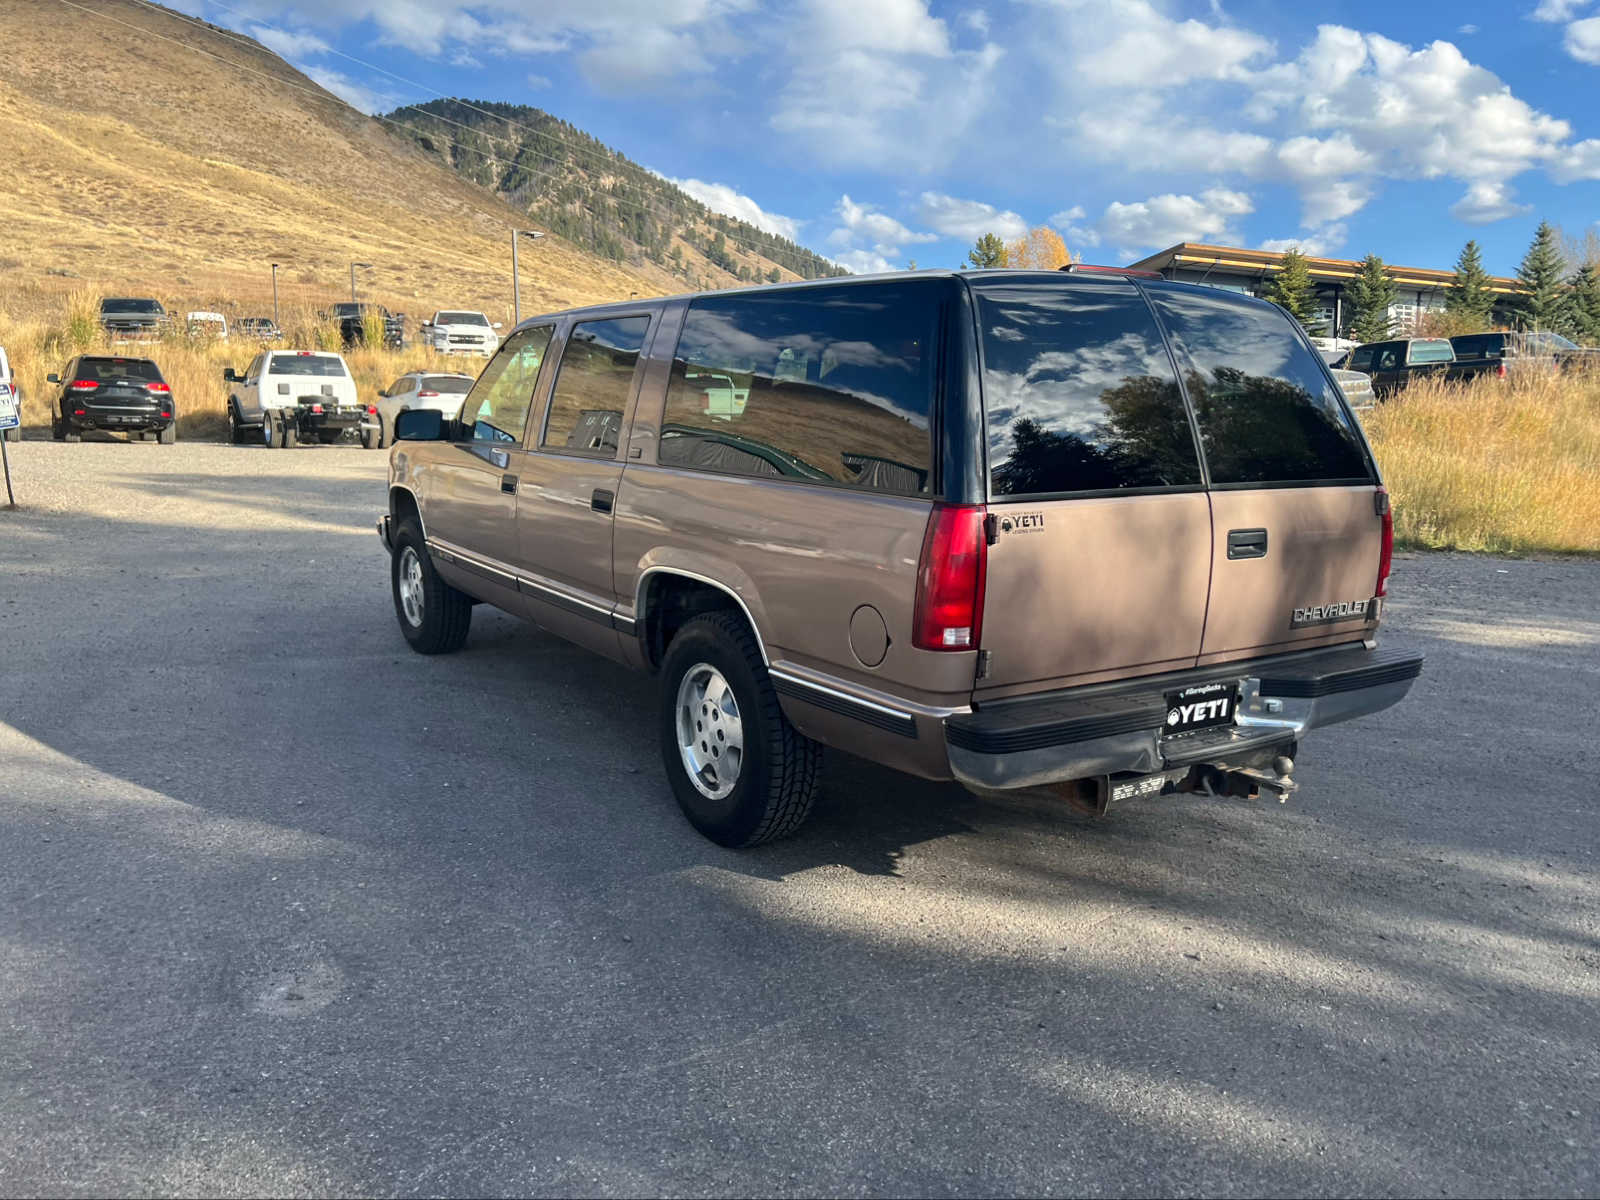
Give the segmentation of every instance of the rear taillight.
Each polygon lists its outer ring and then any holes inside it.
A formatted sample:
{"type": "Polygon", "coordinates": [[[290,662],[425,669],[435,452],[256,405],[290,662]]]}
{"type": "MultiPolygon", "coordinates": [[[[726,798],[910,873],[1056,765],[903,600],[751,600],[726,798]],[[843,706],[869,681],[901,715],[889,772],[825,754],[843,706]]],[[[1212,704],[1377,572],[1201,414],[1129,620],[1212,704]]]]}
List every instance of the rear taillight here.
{"type": "Polygon", "coordinates": [[[921,650],[960,651],[976,649],[980,641],[984,599],[987,546],[985,532],[986,509],[982,506],[935,505],[930,514],[920,558],[912,643],[921,650]]]}
{"type": "Polygon", "coordinates": [[[1376,493],[1375,499],[1382,522],[1380,552],[1375,597],[1386,597],[1387,582],[1391,569],[1393,545],[1393,513],[1387,488],[1379,487],[1376,493]]]}
{"type": "Polygon", "coordinates": [[[68,385],[69,390],[73,391],[84,392],[94,391],[100,386],[97,380],[77,379],[70,382],[68,385]]]}
{"type": "Polygon", "coordinates": [[[371,405],[367,406],[366,411],[369,415],[374,415],[378,412],[376,406],[371,405]]]}
{"type": "Polygon", "coordinates": [[[87,415],[85,409],[81,408],[77,408],[73,410],[73,416],[83,416],[87,415]]]}
{"type": "Polygon", "coordinates": [[[324,410],[323,406],[319,403],[312,405],[310,409],[312,414],[322,414],[324,410]]]}
{"type": "Polygon", "coordinates": [[[167,383],[158,381],[145,384],[146,389],[152,393],[161,394],[169,394],[171,390],[167,383]]]}
{"type": "Polygon", "coordinates": [[[439,397],[440,393],[433,391],[419,391],[417,394],[419,398],[434,398],[439,397]]]}
{"type": "Polygon", "coordinates": [[[1508,374],[1506,364],[1502,361],[1497,365],[1496,376],[1501,379],[1506,378],[1508,374]]]}

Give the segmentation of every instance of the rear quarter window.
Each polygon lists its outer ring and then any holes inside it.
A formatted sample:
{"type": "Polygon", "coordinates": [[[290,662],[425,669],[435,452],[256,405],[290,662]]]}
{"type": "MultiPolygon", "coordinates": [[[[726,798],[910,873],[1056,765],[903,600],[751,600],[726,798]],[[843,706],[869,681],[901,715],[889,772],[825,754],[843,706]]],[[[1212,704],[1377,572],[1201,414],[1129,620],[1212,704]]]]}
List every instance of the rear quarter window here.
{"type": "Polygon", "coordinates": [[[840,285],[697,299],[691,307],[674,357],[657,458],[664,465],[729,474],[785,479],[892,494],[927,495],[932,489],[931,419],[943,283],[909,282],[840,285]]]}
{"type": "Polygon", "coordinates": [[[1202,445],[1213,486],[1366,482],[1373,478],[1361,438],[1336,386],[1287,314],[1273,306],[1167,285],[1147,284],[1146,288],[1166,327],[1200,428],[1202,445]]]}

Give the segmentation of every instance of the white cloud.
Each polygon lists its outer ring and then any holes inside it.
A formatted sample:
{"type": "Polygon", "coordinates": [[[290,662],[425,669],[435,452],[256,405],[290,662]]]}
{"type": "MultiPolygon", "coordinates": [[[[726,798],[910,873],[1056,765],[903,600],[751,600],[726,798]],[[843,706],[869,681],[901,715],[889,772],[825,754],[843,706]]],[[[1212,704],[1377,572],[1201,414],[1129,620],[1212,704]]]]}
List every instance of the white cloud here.
{"type": "Polygon", "coordinates": [[[293,59],[326,54],[331,48],[325,40],[311,33],[295,32],[252,23],[248,28],[249,34],[266,47],[285,59],[293,59]]]}
{"type": "Polygon", "coordinates": [[[398,102],[398,98],[388,93],[372,89],[339,72],[314,66],[299,65],[299,69],[314,82],[355,108],[370,115],[385,112],[394,108],[398,102]]]}
{"type": "Polygon", "coordinates": [[[938,234],[915,232],[897,220],[877,210],[876,206],[859,204],[844,194],[835,210],[841,225],[828,236],[828,245],[843,248],[866,244],[877,254],[887,256],[897,255],[902,244],[938,241],[938,234]]]}
{"type": "Polygon", "coordinates": [[[1600,65],[1600,17],[1592,17],[1572,22],[1566,27],[1563,44],[1568,54],[1578,61],[1594,65],[1600,65]]]}
{"type": "Polygon", "coordinates": [[[530,73],[526,78],[526,82],[529,87],[535,90],[542,90],[547,89],[553,86],[552,80],[547,76],[535,73],[530,73]]]}
{"type": "Polygon", "coordinates": [[[858,249],[834,253],[832,258],[837,264],[856,274],[870,274],[894,271],[902,269],[902,265],[876,252],[858,249]]]}
{"type": "Polygon", "coordinates": [[[1156,84],[1169,87],[1201,79],[1219,80],[1237,78],[1248,63],[1271,53],[1272,42],[1252,32],[1194,20],[1174,21],[1143,0],[1129,0],[1117,5],[1104,5],[1092,0],[1087,4],[1063,3],[1082,47],[1073,64],[1073,72],[1092,85],[1141,87],[1156,84]]]}
{"type": "Polygon", "coordinates": [[[1247,194],[1222,188],[1211,188],[1197,196],[1169,193],[1130,203],[1112,202],[1099,220],[1095,230],[1103,240],[1130,254],[1142,250],[1154,249],[1186,241],[1235,241],[1232,220],[1254,212],[1254,202],[1247,194]]]}
{"type": "Polygon", "coordinates": [[[973,242],[986,233],[993,233],[1004,239],[1016,239],[1025,235],[1029,227],[1027,221],[1017,213],[1009,210],[1002,211],[987,203],[961,199],[935,192],[928,191],[921,194],[917,212],[918,221],[940,234],[973,242]]]}
{"type": "Polygon", "coordinates": [[[1465,36],[1471,36],[1479,33],[1479,27],[1471,22],[1458,27],[1457,34],[1465,36]]]}
{"type": "Polygon", "coordinates": [[[1320,257],[1329,255],[1343,246],[1347,237],[1347,227],[1342,223],[1330,223],[1317,230],[1293,238],[1267,239],[1261,243],[1260,249],[1280,253],[1294,247],[1307,256],[1320,257]]]}
{"type": "Polygon", "coordinates": [[[1516,203],[1513,198],[1514,194],[1508,184],[1502,182],[1480,181],[1470,185],[1465,195],[1449,209],[1452,216],[1465,223],[1475,225],[1486,224],[1529,212],[1533,206],[1516,203]]]}
{"type": "Polygon", "coordinates": [[[1554,23],[1564,23],[1570,20],[1575,14],[1588,6],[1589,0],[1542,0],[1530,16],[1532,20],[1554,23]]]}
{"type": "Polygon", "coordinates": [[[742,220],[758,228],[793,241],[797,239],[801,221],[765,210],[755,200],[727,185],[690,178],[680,179],[673,178],[669,181],[714,211],[742,220]]]}

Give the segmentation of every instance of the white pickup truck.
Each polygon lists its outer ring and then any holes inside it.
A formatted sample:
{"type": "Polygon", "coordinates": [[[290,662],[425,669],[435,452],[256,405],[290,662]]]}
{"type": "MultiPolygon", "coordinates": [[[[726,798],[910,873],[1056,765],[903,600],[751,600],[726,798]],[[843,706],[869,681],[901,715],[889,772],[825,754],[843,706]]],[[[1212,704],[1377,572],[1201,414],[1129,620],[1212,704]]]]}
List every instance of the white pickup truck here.
{"type": "Polygon", "coordinates": [[[234,443],[260,441],[269,446],[284,447],[312,441],[329,443],[341,440],[357,440],[369,448],[378,448],[380,429],[375,407],[361,404],[354,380],[342,355],[330,351],[274,350],[258,353],[242,375],[230,366],[223,376],[231,391],[228,404],[230,429],[234,443]]]}
{"type": "Polygon", "coordinates": [[[421,326],[421,338],[424,345],[444,354],[470,354],[490,358],[499,346],[502,323],[492,322],[483,312],[454,310],[440,310],[421,326]]]}

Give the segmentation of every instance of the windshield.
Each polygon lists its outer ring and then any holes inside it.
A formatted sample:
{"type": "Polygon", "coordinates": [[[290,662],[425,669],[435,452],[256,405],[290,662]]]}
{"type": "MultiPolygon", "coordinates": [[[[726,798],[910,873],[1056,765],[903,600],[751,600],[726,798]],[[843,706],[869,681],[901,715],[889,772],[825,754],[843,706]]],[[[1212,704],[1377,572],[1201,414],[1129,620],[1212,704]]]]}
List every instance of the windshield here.
{"type": "Polygon", "coordinates": [[[132,359],[109,357],[85,357],[80,360],[75,373],[76,378],[107,382],[115,380],[161,381],[161,376],[154,362],[147,359],[132,359]]]}
{"type": "Polygon", "coordinates": [[[422,379],[420,391],[432,391],[445,394],[465,394],[470,391],[474,380],[467,376],[427,376],[422,379]]]}
{"type": "Polygon", "coordinates": [[[472,312],[441,312],[436,317],[435,324],[444,325],[467,325],[487,327],[490,323],[482,313],[472,312]]]}
{"type": "Polygon", "coordinates": [[[163,306],[157,301],[149,299],[106,299],[101,302],[101,313],[158,315],[164,312],[163,306]]]}
{"type": "Polygon", "coordinates": [[[273,355],[267,373],[283,376],[306,376],[343,377],[347,374],[339,356],[327,354],[297,354],[273,355]]]}
{"type": "Polygon", "coordinates": [[[1558,334],[1544,332],[1529,335],[1529,339],[1535,346],[1544,351],[1567,350],[1574,350],[1579,348],[1577,344],[1558,334]]]}
{"type": "Polygon", "coordinates": [[[1455,354],[1450,342],[1444,339],[1437,340],[1420,340],[1412,341],[1407,362],[1413,364],[1447,363],[1455,361],[1455,354]]]}

